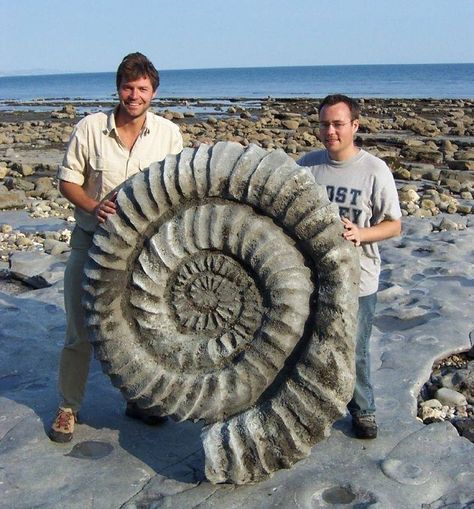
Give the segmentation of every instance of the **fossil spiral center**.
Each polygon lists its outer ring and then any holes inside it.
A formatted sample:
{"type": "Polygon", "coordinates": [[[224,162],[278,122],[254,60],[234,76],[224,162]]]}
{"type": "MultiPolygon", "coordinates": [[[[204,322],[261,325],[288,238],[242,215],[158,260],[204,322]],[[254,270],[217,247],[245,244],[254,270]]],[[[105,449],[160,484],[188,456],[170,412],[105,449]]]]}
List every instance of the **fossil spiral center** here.
{"type": "Polygon", "coordinates": [[[202,252],[181,263],[170,286],[170,298],[177,322],[188,331],[212,331],[232,328],[238,322],[241,327],[249,333],[253,333],[248,326],[258,321],[251,319],[252,315],[256,318],[260,313],[260,297],[254,281],[241,265],[228,256],[217,252],[202,252]],[[249,309],[249,303],[255,303],[253,310],[249,309]]]}
{"type": "Polygon", "coordinates": [[[208,310],[217,310],[220,299],[226,299],[227,293],[228,281],[220,276],[209,273],[195,279],[189,286],[189,296],[196,308],[203,311],[208,310]]]}

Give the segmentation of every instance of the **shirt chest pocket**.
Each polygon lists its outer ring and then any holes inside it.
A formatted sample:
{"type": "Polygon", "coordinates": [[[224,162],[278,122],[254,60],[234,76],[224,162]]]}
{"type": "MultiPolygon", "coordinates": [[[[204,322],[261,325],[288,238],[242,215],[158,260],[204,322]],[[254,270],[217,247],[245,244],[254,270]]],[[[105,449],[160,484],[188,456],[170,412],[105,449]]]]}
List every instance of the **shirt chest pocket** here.
{"type": "Polygon", "coordinates": [[[90,161],[90,165],[93,171],[97,172],[101,172],[107,169],[108,164],[105,158],[98,156],[91,156],[90,161]]]}
{"type": "Polygon", "coordinates": [[[123,181],[123,177],[121,171],[114,171],[109,161],[104,158],[97,156],[92,156],[89,161],[90,171],[88,181],[87,189],[90,196],[97,200],[101,200],[108,193],[123,181]]]}

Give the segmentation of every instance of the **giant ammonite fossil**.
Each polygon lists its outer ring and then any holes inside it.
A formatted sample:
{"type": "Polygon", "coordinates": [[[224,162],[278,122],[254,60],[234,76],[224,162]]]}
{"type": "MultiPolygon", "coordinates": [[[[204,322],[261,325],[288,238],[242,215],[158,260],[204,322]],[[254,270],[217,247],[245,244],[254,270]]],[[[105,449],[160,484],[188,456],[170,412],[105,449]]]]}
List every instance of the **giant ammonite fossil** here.
{"type": "Polygon", "coordinates": [[[300,167],[282,151],[267,151],[254,145],[245,148],[236,143],[218,143],[213,146],[203,145],[151,165],[149,169],[130,178],[117,195],[118,212],[95,232],[84,279],[86,318],[96,353],[103,368],[128,401],[134,401],[142,408],[152,408],[177,420],[204,420],[202,436],[206,460],[206,477],[212,482],[253,483],[282,468],[287,468],[309,454],[311,446],[328,435],[332,423],[343,414],[353,391],[354,365],[354,334],[359,272],[355,248],[341,237],[342,229],[337,210],[306,168],[300,167]]]}

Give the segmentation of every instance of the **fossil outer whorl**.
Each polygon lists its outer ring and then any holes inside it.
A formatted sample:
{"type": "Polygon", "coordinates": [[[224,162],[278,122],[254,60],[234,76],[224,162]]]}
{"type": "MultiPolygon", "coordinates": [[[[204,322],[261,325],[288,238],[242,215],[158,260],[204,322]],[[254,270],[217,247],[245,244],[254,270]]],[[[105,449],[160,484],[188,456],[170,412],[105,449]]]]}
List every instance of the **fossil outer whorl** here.
{"type": "Polygon", "coordinates": [[[333,421],[345,413],[345,406],[352,396],[353,382],[355,303],[357,299],[358,265],[354,248],[342,239],[337,210],[306,168],[301,168],[282,151],[268,152],[253,145],[246,148],[232,142],[184,150],[179,156],[170,156],[127,181],[117,196],[118,210],[95,234],[84,281],[86,316],[95,349],[105,371],[126,397],[145,408],[155,407],[177,419],[203,419],[208,424],[203,431],[207,478],[212,482],[254,482],[308,455],[311,446],[328,434],[333,421]]]}

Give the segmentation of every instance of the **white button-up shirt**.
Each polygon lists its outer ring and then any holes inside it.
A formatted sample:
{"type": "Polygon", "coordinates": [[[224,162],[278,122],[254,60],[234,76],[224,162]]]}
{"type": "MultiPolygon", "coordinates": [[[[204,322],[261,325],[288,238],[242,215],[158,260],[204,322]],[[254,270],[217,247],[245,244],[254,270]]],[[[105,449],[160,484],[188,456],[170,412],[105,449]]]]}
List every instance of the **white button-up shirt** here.
{"type": "MultiPolygon", "coordinates": [[[[58,179],[81,185],[88,196],[98,201],[102,200],[106,195],[119,186],[132,175],[149,167],[152,162],[161,161],[169,154],[179,154],[183,148],[183,142],[178,126],[171,122],[148,111],[146,120],[142,130],[131,151],[121,142],[115,123],[115,109],[106,113],[100,112],[86,116],[76,125],[69,141],[63,161],[59,167],[57,175],[58,179]]],[[[88,231],[94,231],[97,225],[97,218],[76,206],[75,216],[78,226],[88,231]]]]}

